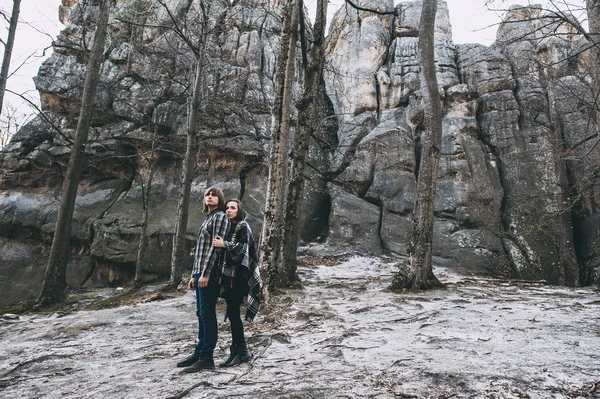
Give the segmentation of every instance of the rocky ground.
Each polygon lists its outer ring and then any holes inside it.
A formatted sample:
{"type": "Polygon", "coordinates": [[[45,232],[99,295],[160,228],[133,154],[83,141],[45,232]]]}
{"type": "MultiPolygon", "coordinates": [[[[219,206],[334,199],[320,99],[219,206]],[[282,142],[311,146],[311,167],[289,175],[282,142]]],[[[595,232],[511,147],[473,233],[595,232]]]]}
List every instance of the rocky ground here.
{"type": "MultiPolygon", "coordinates": [[[[342,262],[306,261],[299,271],[305,284],[305,290],[290,291],[277,298],[274,305],[247,327],[248,343],[254,355],[253,362],[237,367],[188,375],[176,368],[175,363],[192,351],[196,323],[193,294],[189,292],[158,301],[161,296],[148,293],[146,302],[102,310],[74,310],[47,315],[26,314],[13,319],[7,314],[0,322],[0,397],[5,398],[216,398],[239,397],[285,398],[600,398],[600,296],[598,290],[590,288],[569,289],[548,286],[541,283],[510,282],[458,275],[437,267],[435,272],[448,286],[447,290],[394,295],[386,290],[395,267],[383,259],[355,257],[342,262]]],[[[227,323],[222,323],[216,357],[225,358],[229,337],[227,323]]],[[[222,322],[223,306],[219,306],[219,317],[222,322]]]]}

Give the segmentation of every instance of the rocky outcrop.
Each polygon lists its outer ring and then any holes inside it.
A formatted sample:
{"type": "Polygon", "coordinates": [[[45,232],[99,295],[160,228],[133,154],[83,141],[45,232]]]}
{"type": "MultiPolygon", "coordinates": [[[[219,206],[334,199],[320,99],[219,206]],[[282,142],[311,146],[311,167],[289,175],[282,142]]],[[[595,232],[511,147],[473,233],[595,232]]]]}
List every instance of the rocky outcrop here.
{"type": "MultiPolygon", "coordinates": [[[[502,241],[500,211],[503,195],[497,164],[489,148],[481,141],[481,130],[477,117],[479,88],[490,90],[502,87],[499,74],[510,70],[508,62],[500,53],[477,54],[477,46],[457,47],[452,43],[447,6],[441,2],[436,22],[436,59],[440,89],[444,96],[445,109],[443,141],[438,179],[434,251],[446,264],[476,270],[506,271],[508,266],[502,241]],[[476,57],[494,63],[496,57],[503,59],[502,70],[490,71],[472,58],[476,57]],[[479,83],[478,68],[484,69],[488,75],[479,83]],[[465,74],[471,79],[462,83],[465,74]]],[[[355,196],[379,206],[379,218],[374,221],[382,241],[369,250],[376,255],[382,251],[405,254],[410,232],[410,216],[412,211],[422,127],[419,84],[418,45],[418,23],[420,16],[420,2],[405,2],[396,6],[398,16],[384,37],[391,37],[383,62],[370,55],[370,49],[363,50],[355,40],[349,42],[356,47],[350,52],[359,58],[379,64],[370,89],[378,93],[377,102],[352,112],[352,118],[341,125],[338,134],[340,141],[348,146],[340,151],[345,157],[335,165],[341,169],[334,182],[355,196]]],[[[337,94],[341,78],[332,72],[324,80],[329,94],[343,103],[338,109],[352,109],[353,98],[337,94]]],[[[335,60],[346,55],[348,42],[331,35],[329,45],[332,61],[327,69],[335,71],[335,60]]],[[[346,19],[336,19],[332,31],[347,31],[356,17],[349,11],[339,11],[346,19]]],[[[373,242],[367,239],[373,228],[363,221],[363,228],[347,248],[352,249],[356,242],[373,242]]],[[[355,77],[354,63],[344,63],[347,75],[355,77]]],[[[337,225],[335,213],[330,216],[330,226],[337,225]]],[[[330,242],[339,238],[331,230],[330,242]]],[[[386,19],[382,16],[380,26],[385,26],[386,19]]]]}
{"type": "MultiPolygon", "coordinates": [[[[513,8],[498,32],[498,42],[490,47],[474,44],[453,44],[446,2],[440,2],[436,23],[436,65],[444,112],[442,145],[435,207],[434,248],[436,263],[472,271],[544,279],[557,284],[568,282],[568,265],[580,267],[582,283],[600,274],[599,194],[597,184],[600,148],[597,144],[598,129],[584,39],[562,26],[553,25],[538,8],[513,8]],[[561,32],[560,38],[544,35],[549,32],[561,32]]],[[[360,0],[360,6],[395,12],[384,16],[343,6],[332,20],[326,52],[327,58],[322,97],[318,98],[323,128],[312,139],[300,239],[325,243],[307,250],[321,253],[406,254],[423,127],[419,86],[418,41],[419,2],[360,0]]],[[[147,280],[168,276],[173,232],[179,192],[180,164],[185,142],[187,103],[195,53],[169,26],[173,21],[163,8],[132,0],[119,2],[113,13],[84,172],[74,219],[69,279],[71,285],[125,284],[132,276],[141,226],[142,202],[150,165],[154,170],[150,206],[148,263],[143,266],[147,280]],[[147,159],[154,139],[157,151],[152,163],[147,159]]],[[[202,191],[211,184],[220,185],[228,197],[239,197],[246,205],[254,231],[260,231],[266,186],[271,103],[281,21],[278,2],[255,0],[212,0],[211,22],[198,133],[202,144],[197,156],[187,245],[190,252],[200,223],[202,191]]],[[[44,112],[21,129],[0,153],[0,286],[10,287],[11,301],[35,295],[43,274],[65,167],[68,161],[85,70],[86,46],[93,36],[96,8],[73,0],[63,1],[59,16],[66,26],[55,42],[55,50],[35,78],[44,112]]],[[[186,28],[191,43],[197,43],[200,30],[197,3],[190,0],[168,0],[171,15],[186,28]]],[[[297,94],[303,78],[298,72],[297,94]]]]}
{"type": "MultiPolygon", "coordinates": [[[[118,3],[113,11],[90,136],[74,219],[73,253],[87,260],[81,263],[73,257],[67,268],[80,276],[68,282],[73,285],[124,284],[132,277],[141,225],[143,191],[147,184],[150,151],[153,138],[156,143],[148,232],[150,239],[148,262],[144,265],[145,279],[169,276],[172,237],[179,193],[180,163],[184,150],[188,91],[194,65],[193,51],[168,26],[174,24],[163,7],[145,2],[126,1],[118,3]],[[136,20],[134,27],[127,20],[136,20]]],[[[276,3],[256,1],[231,2],[214,0],[210,10],[213,33],[208,43],[203,105],[198,127],[203,145],[197,156],[197,172],[193,183],[187,246],[189,254],[194,244],[196,232],[203,218],[201,205],[204,190],[210,185],[220,185],[228,197],[242,197],[255,230],[260,231],[266,186],[266,164],[276,53],[281,22],[276,3]]],[[[19,293],[0,300],[0,305],[36,295],[41,284],[48,248],[52,237],[62,179],[70,153],[84,77],[86,56],[85,47],[91,41],[97,7],[91,2],[63,2],[61,17],[67,26],[56,40],[54,53],[44,62],[35,80],[44,113],[22,128],[0,155],[2,169],[0,203],[0,264],[3,287],[28,275],[28,284],[20,284],[19,293]],[[27,265],[29,271],[15,272],[27,265]],[[27,245],[20,242],[28,237],[27,245]]],[[[197,1],[171,0],[166,2],[177,22],[187,26],[190,43],[198,43],[199,34],[197,1]]]]}
{"type": "MultiPolygon", "coordinates": [[[[498,33],[498,42],[490,48],[477,44],[453,45],[445,5],[441,2],[436,21],[436,60],[440,89],[444,102],[443,142],[438,180],[434,250],[439,262],[481,271],[487,267],[491,271],[547,280],[557,284],[574,281],[597,267],[597,234],[592,227],[598,210],[593,204],[597,196],[592,189],[599,151],[596,147],[597,126],[594,111],[584,99],[591,99],[584,50],[579,55],[579,64],[568,57],[585,47],[573,30],[554,22],[538,8],[512,7],[498,33]],[[565,153],[576,154],[577,161],[565,157],[565,153]]],[[[353,120],[362,122],[340,127],[340,141],[347,144],[336,181],[341,187],[366,201],[379,205],[382,219],[374,223],[380,228],[381,246],[387,251],[405,253],[415,179],[414,175],[419,155],[419,140],[422,123],[419,110],[418,25],[420,6],[419,2],[405,2],[397,5],[397,17],[388,35],[382,35],[390,45],[373,84],[379,95],[377,105],[352,114],[353,120]]],[[[332,73],[326,81],[328,93],[350,106],[352,98],[335,95],[341,79],[332,73]]],[[[347,11],[337,21],[334,31],[343,31],[353,24],[355,17],[347,11]]],[[[333,60],[337,51],[345,55],[347,43],[337,44],[333,35],[330,44],[333,60]]],[[[358,48],[353,51],[360,59],[379,60],[368,51],[358,48]]],[[[345,73],[354,77],[353,63],[348,63],[345,73]]],[[[365,226],[363,236],[371,229],[365,226]]]]}

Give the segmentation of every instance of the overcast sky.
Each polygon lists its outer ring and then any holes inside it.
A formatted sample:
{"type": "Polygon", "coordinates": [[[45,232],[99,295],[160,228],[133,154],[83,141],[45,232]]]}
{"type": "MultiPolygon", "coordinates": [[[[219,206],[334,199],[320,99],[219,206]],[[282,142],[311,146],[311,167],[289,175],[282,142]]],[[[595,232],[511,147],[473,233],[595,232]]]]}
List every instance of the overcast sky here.
{"type": "MultiPolygon", "coordinates": [[[[470,43],[475,42],[487,45],[491,44],[495,40],[496,26],[491,26],[496,24],[501,20],[502,12],[498,11],[492,11],[485,7],[485,0],[446,0],[449,9],[451,22],[453,29],[453,39],[456,44],[461,43],[470,43]]],[[[344,2],[344,0],[329,0],[328,15],[330,19],[344,2]]],[[[310,12],[314,15],[317,0],[304,0],[310,12]]],[[[503,0],[498,0],[498,3],[501,7],[505,7],[507,3],[517,3],[518,0],[506,2],[503,0]]],[[[395,1],[396,5],[402,1],[395,1]]]]}
{"type": "MultiPolygon", "coordinates": [[[[52,50],[48,48],[52,40],[63,27],[58,20],[58,9],[61,0],[22,0],[21,7],[21,20],[26,23],[20,23],[16,36],[16,40],[11,61],[11,74],[7,86],[11,90],[21,93],[27,91],[34,102],[39,102],[38,96],[34,88],[32,77],[36,75],[41,61],[49,56],[52,50]]],[[[502,12],[489,10],[484,5],[486,0],[447,0],[453,32],[453,39],[455,43],[469,43],[474,42],[489,45],[495,40],[496,25],[500,20],[502,12]]],[[[5,103],[16,104],[20,110],[30,112],[22,105],[23,101],[7,93],[5,99],[5,103]]],[[[329,17],[333,16],[334,12],[343,4],[344,0],[330,0],[329,11],[329,17]]],[[[0,8],[10,15],[12,0],[0,0],[0,8]]],[[[495,0],[498,7],[504,8],[519,0],[495,0]]],[[[317,0],[305,0],[306,5],[313,13],[317,0]]],[[[4,41],[6,35],[6,24],[4,21],[0,35],[4,41]]],[[[583,0],[570,0],[577,3],[583,0]]],[[[554,0],[560,4],[562,0],[554,0]]],[[[526,4],[527,0],[520,3],[526,4]]]]}
{"type": "MultiPolygon", "coordinates": [[[[36,75],[40,64],[45,59],[49,57],[52,52],[50,46],[53,38],[59,33],[63,26],[58,19],[58,8],[61,3],[61,0],[22,0],[20,7],[20,22],[15,37],[15,42],[11,59],[10,74],[7,84],[7,89],[20,93],[25,93],[34,102],[39,104],[39,96],[35,90],[32,77],[36,75]]],[[[24,116],[33,112],[23,100],[7,92],[4,99],[3,115],[7,110],[7,106],[11,105],[18,108],[18,113],[24,116]]],[[[12,11],[12,0],[0,0],[0,9],[10,16],[12,11]]],[[[4,43],[7,35],[7,22],[2,20],[0,35],[4,43]]],[[[3,55],[4,46],[1,47],[3,55]]]]}

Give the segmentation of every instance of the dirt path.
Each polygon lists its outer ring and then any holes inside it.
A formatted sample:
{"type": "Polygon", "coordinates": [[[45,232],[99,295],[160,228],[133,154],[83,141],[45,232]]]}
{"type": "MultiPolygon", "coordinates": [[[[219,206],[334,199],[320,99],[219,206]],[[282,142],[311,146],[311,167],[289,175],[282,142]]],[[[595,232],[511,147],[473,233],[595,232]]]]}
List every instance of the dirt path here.
{"type": "MultiPolygon", "coordinates": [[[[444,291],[399,295],[386,292],[394,267],[373,258],[353,258],[339,265],[302,267],[300,273],[305,283],[305,290],[289,292],[279,299],[271,314],[261,316],[247,328],[248,343],[254,355],[253,362],[237,367],[189,375],[174,367],[175,362],[191,352],[196,324],[193,293],[189,293],[177,298],[97,311],[82,311],[48,316],[26,315],[16,320],[0,320],[0,398],[165,398],[176,397],[199,398],[255,397],[266,398],[544,398],[600,398],[600,295],[594,289],[570,289],[523,283],[516,285],[498,281],[457,276],[438,268],[435,273],[450,286],[444,291]]],[[[221,324],[219,343],[215,356],[219,359],[226,357],[229,337],[227,324],[221,324]]],[[[223,307],[219,307],[219,321],[223,319],[223,307]]]]}

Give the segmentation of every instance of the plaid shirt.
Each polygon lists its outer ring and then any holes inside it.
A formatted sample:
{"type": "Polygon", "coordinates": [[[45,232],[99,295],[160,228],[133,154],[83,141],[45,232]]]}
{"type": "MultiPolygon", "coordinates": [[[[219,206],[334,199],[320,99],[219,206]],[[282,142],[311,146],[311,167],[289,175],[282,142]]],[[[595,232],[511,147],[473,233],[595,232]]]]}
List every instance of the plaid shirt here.
{"type": "Polygon", "coordinates": [[[236,277],[236,269],[240,270],[247,285],[244,290],[248,294],[245,320],[252,321],[258,312],[262,298],[262,282],[259,270],[259,263],[256,248],[251,229],[246,221],[241,221],[236,225],[235,230],[232,235],[231,241],[226,241],[225,244],[227,251],[227,255],[222,263],[221,285],[227,290],[235,287],[234,281],[236,277]]]}
{"type": "Polygon", "coordinates": [[[214,272],[220,272],[219,267],[225,249],[213,247],[212,241],[216,236],[227,237],[231,224],[229,219],[223,211],[219,210],[212,210],[207,216],[199,230],[194,259],[194,263],[192,271],[192,276],[200,274],[200,277],[205,277],[210,279],[214,272]]]}

